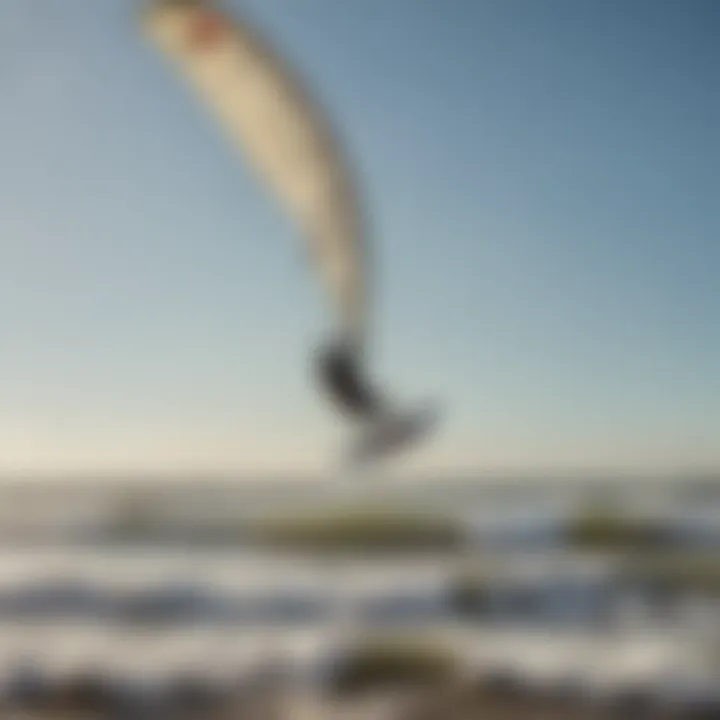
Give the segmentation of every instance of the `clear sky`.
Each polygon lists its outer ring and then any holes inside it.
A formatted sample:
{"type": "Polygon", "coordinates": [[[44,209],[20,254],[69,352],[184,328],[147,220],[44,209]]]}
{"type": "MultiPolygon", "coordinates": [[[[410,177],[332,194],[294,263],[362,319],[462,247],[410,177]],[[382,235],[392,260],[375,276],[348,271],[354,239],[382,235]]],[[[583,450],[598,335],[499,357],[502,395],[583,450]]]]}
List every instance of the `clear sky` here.
{"type": "MultiPolygon", "coordinates": [[[[406,466],[427,469],[720,468],[720,3],[707,0],[227,0],[246,9],[298,64],[335,116],[363,173],[372,205],[379,262],[377,374],[403,398],[438,397],[447,405],[443,431],[406,466]]],[[[0,0],[0,470],[313,470],[327,466],[341,431],[310,381],[310,353],[328,325],[322,298],[292,228],[227,147],[211,121],[135,30],[132,0],[0,0]]]]}

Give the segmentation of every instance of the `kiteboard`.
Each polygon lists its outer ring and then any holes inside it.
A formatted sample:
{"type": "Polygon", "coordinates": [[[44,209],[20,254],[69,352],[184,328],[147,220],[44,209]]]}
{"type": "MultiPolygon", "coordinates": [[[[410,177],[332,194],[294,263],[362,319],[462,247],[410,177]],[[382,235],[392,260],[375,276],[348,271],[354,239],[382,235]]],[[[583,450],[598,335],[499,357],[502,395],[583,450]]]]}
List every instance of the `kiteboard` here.
{"type": "Polygon", "coordinates": [[[382,460],[390,456],[394,457],[424,442],[436,429],[440,415],[438,407],[429,404],[412,410],[395,411],[375,419],[364,425],[357,431],[345,450],[344,459],[346,466],[357,467],[364,467],[382,460]]]}

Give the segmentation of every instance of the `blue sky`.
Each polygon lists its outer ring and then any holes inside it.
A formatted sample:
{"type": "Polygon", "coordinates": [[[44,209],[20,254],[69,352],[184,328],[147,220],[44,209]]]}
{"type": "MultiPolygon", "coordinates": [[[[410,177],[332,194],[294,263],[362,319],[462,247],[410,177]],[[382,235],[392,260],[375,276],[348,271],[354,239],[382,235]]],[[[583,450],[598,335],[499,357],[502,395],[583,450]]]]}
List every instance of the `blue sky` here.
{"type": "MultiPolygon", "coordinates": [[[[446,420],[436,440],[406,462],[408,470],[621,469],[720,468],[720,45],[720,5],[712,0],[667,1],[481,0],[227,0],[244,9],[289,53],[331,110],[361,168],[372,207],[379,261],[376,366],[379,377],[402,398],[439,397],[446,405],[446,420]]],[[[209,469],[236,472],[315,470],[328,466],[342,431],[310,382],[310,353],[328,325],[318,284],[306,268],[300,241],[280,212],[228,148],[215,126],[137,33],[130,0],[0,0],[0,307],[2,311],[0,402],[0,470],[53,471],[209,469]]]]}

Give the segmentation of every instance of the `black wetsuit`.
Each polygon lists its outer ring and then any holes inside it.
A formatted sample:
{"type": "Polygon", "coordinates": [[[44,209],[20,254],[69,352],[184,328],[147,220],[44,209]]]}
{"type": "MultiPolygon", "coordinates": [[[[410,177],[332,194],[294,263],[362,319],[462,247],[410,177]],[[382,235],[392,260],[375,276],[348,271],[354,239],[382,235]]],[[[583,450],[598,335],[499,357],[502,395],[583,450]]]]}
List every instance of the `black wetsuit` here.
{"type": "Polygon", "coordinates": [[[325,388],[329,391],[334,401],[346,412],[359,417],[367,418],[379,412],[381,408],[381,401],[374,389],[369,386],[359,369],[356,357],[351,350],[345,347],[334,347],[322,354],[319,362],[321,379],[325,388]]]}

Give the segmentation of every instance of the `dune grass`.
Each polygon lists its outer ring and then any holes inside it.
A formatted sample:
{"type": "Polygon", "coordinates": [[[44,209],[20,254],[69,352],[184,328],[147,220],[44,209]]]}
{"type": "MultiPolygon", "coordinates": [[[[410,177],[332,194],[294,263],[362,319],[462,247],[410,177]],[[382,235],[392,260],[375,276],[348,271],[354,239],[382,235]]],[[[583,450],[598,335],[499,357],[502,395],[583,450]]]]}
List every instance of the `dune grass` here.
{"type": "Polygon", "coordinates": [[[396,687],[400,685],[418,685],[424,687],[444,683],[454,677],[458,670],[458,657],[445,645],[427,638],[416,638],[385,636],[364,639],[351,649],[343,661],[336,669],[332,685],[334,691],[341,694],[350,694],[375,690],[384,687],[396,687]]]}
{"type": "Polygon", "coordinates": [[[318,551],[357,551],[361,552],[419,550],[448,550],[459,547],[462,539],[460,530],[455,522],[448,518],[385,508],[340,508],[316,513],[289,515],[261,520],[251,524],[249,535],[256,543],[277,548],[304,549],[318,551]]]}
{"type": "Polygon", "coordinates": [[[570,547],[580,550],[599,551],[640,551],[655,550],[668,547],[672,541],[669,530],[660,523],[648,519],[628,516],[610,504],[590,504],[567,522],[565,529],[565,536],[570,547]]]}

